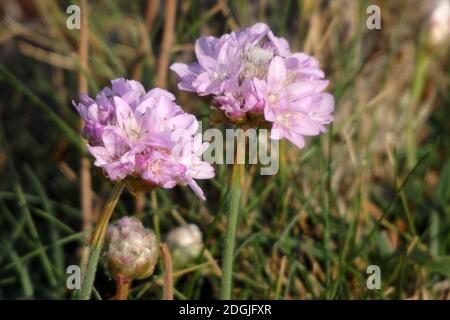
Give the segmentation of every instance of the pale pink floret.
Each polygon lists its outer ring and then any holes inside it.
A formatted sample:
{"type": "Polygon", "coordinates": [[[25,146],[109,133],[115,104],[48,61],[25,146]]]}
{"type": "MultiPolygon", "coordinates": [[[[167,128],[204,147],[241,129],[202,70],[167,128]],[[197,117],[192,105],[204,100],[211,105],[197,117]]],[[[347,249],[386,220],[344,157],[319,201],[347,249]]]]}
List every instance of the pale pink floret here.
{"type": "Polygon", "coordinates": [[[334,101],[332,96],[327,93],[313,93],[302,98],[293,103],[282,104],[271,113],[270,120],[273,124],[270,138],[278,140],[282,138],[286,138],[300,148],[303,148],[305,144],[304,137],[317,135],[326,131],[325,125],[330,123],[333,119],[331,115],[334,109],[334,101]]]}
{"type": "Polygon", "coordinates": [[[270,121],[270,119],[275,110],[282,104],[288,104],[293,103],[303,97],[314,92],[314,86],[310,82],[301,80],[289,83],[288,78],[288,70],[286,69],[285,62],[281,57],[275,57],[270,63],[267,76],[267,81],[256,79],[253,81],[259,97],[265,102],[264,109],[265,118],[270,121]]]}
{"type": "Polygon", "coordinates": [[[102,135],[102,146],[93,146],[89,145],[87,146],[89,151],[95,158],[95,165],[104,169],[111,180],[121,180],[123,179],[134,171],[135,161],[135,152],[133,149],[132,145],[127,139],[122,136],[117,127],[109,126],[105,128],[105,129],[102,135]]]}

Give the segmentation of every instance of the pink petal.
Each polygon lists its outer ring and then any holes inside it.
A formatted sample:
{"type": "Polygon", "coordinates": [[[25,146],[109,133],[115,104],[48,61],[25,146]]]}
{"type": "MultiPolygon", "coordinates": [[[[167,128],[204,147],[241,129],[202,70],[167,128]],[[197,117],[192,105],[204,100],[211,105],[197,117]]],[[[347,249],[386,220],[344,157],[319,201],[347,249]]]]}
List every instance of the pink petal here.
{"type": "Polygon", "coordinates": [[[276,92],[280,90],[284,83],[286,79],[286,69],[284,61],[281,57],[276,56],[272,60],[269,67],[267,79],[267,82],[271,92],[276,92]]]}
{"type": "Polygon", "coordinates": [[[305,81],[301,81],[303,82],[295,82],[288,85],[285,90],[287,100],[293,101],[297,100],[310,93],[314,91],[314,86],[309,83],[305,81]]]}
{"type": "Polygon", "coordinates": [[[105,147],[99,146],[95,146],[87,145],[88,150],[90,153],[95,159],[95,165],[99,167],[101,167],[105,165],[110,162],[111,156],[107,149],[105,147]]]}
{"type": "Polygon", "coordinates": [[[198,185],[192,178],[188,178],[187,183],[190,187],[201,200],[206,201],[206,199],[202,190],[198,185]]]}
{"type": "Polygon", "coordinates": [[[219,39],[215,37],[211,36],[203,36],[197,40],[195,44],[195,52],[198,58],[206,56],[214,56],[214,49],[219,39]]]}
{"type": "Polygon", "coordinates": [[[116,120],[118,124],[119,127],[126,127],[130,121],[134,119],[134,115],[133,112],[128,103],[127,103],[121,98],[115,95],[114,99],[114,103],[116,108],[115,113],[116,111],[116,120]]]}
{"type": "Polygon", "coordinates": [[[288,132],[285,136],[285,138],[289,140],[290,142],[294,143],[297,147],[301,149],[305,146],[305,142],[304,137],[298,134],[292,133],[293,132],[288,132]]]}

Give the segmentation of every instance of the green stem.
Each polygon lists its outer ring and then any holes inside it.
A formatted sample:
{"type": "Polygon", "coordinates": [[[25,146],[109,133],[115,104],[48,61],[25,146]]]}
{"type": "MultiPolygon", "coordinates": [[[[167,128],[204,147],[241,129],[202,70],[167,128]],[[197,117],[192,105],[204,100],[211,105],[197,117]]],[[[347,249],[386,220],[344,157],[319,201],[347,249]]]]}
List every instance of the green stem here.
{"type": "Polygon", "coordinates": [[[233,265],[233,263],[236,234],[239,210],[239,206],[241,194],[241,188],[240,184],[241,176],[241,169],[243,174],[245,169],[244,164],[239,164],[235,163],[233,166],[231,180],[228,211],[229,211],[223,259],[223,270],[221,294],[221,300],[227,300],[231,299],[233,265]]]}
{"type": "Polygon", "coordinates": [[[325,268],[326,280],[325,278],[326,290],[325,294],[327,299],[331,299],[331,293],[330,288],[331,280],[330,245],[331,238],[330,237],[330,221],[331,209],[333,204],[332,191],[332,177],[333,173],[332,168],[332,152],[333,130],[333,124],[331,124],[329,128],[328,137],[328,149],[327,172],[327,177],[324,196],[326,202],[324,214],[324,231],[323,235],[324,247],[324,256],[325,268]]]}
{"type": "Polygon", "coordinates": [[[120,180],[115,186],[101,214],[94,230],[89,250],[89,256],[87,266],[83,278],[81,290],[78,298],[81,300],[89,300],[92,292],[97,267],[107,228],[109,221],[125,186],[124,182],[120,180]]]}

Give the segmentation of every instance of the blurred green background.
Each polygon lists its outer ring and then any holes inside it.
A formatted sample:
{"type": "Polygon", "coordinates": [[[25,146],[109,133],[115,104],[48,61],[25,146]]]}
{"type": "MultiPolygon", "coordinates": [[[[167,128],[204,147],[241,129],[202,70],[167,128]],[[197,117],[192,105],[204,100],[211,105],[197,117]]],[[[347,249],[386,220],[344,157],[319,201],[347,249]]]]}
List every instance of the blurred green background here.
{"type": "MultiPolygon", "coordinates": [[[[163,86],[174,92],[180,105],[203,120],[205,128],[218,125],[209,122],[210,110],[207,101],[177,89],[175,76],[167,68],[171,62],[193,62],[193,43],[201,35],[218,35],[263,21],[270,25],[276,35],[287,38],[293,51],[303,51],[317,57],[331,82],[330,90],[336,98],[335,121],[328,134],[310,139],[305,149],[299,150],[287,142],[281,145],[281,168],[277,176],[260,176],[257,166],[249,166],[239,223],[235,261],[233,298],[247,299],[450,299],[450,149],[448,32],[442,41],[436,40],[436,23],[432,22],[433,9],[440,1],[305,1],[116,1],[110,0],[88,1],[88,69],[83,68],[78,51],[81,31],[66,28],[66,8],[78,1],[7,1],[0,2],[0,133],[0,299],[66,299],[72,296],[66,286],[66,266],[80,263],[90,221],[81,211],[80,179],[80,161],[85,151],[79,135],[79,118],[71,104],[79,96],[79,76],[87,80],[90,95],[94,95],[112,79],[122,77],[143,81],[144,87],[163,86]],[[381,31],[366,28],[367,8],[372,3],[381,8],[381,31]],[[370,265],[380,265],[382,285],[380,290],[368,290],[366,268],[370,265]]],[[[203,233],[206,250],[198,258],[175,270],[175,296],[179,299],[213,299],[219,297],[220,275],[213,258],[220,265],[226,218],[224,207],[230,168],[225,165],[215,165],[216,178],[200,182],[208,201],[202,204],[188,188],[155,191],[137,199],[125,192],[113,217],[135,215],[163,239],[170,229],[185,223],[196,223],[203,233]]],[[[112,187],[94,167],[87,169],[93,181],[82,188],[93,198],[90,216],[95,220],[112,187]]],[[[129,299],[161,299],[161,267],[151,278],[133,283],[129,299]]],[[[114,296],[114,283],[101,267],[96,282],[96,298],[109,299],[114,296]]]]}

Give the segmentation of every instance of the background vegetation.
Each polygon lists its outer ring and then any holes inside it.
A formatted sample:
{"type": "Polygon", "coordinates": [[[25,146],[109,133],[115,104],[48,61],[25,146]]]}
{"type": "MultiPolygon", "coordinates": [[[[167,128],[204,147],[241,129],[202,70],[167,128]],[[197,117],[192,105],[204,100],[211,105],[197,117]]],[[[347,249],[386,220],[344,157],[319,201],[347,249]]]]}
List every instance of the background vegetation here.
{"type": "MultiPolygon", "coordinates": [[[[293,49],[315,55],[327,73],[336,102],[335,121],[328,134],[308,140],[307,148],[298,150],[287,142],[282,144],[280,173],[274,176],[260,176],[257,166],[249,166],[238,232],[233,297],[241,299],[450,299],[450,147],[448,46],[430,45],[429,16],[434,1],[273,1],[177,1],[175,10],[171,10],[171,1],[89,1],[88,69],[81,68],[83,59],[78,52],[81,31],[66,29],[66,9],[73,1],[5,1],[0,4],[0,113],[1,121],[0,180],[0,299],[66,299],[72,295],[65,285],[67,265],[79,264],[90,223],[82,214],[80,202],[80,159],[84,153],[79,134],[79,118],[70,101],[79,97],[79,72],[87,81],[91,96],[113,79],[121,76],[141,80],[146,87],[165,86],[176,93],[179,105],[203,119],[207,128],[210,111],[207,101],[176,89],[175,75],[166,69],[172,61],[193,61],[193,43],[201,34],[217,35],[261,21],[268,23],[277,35],[288,39],[293,49]],[[373,2],[381,7],[382,30],[366,29],[366,7],[373,2]],[[382,283],[381,290],[368,290],[366,268],[373,264],[381,266],[382,283]]],[[[198,224],[204,235],[205,248],[220,265],[226,218],[223,206],[230,167],[216,164],[216,178],[202,183],[208,202],[202,203],[186,188],[156,191],[136,200],[126,191],[113,218],[135,214],[162,237],[172,228],[186,222],[198,224]]],[[[203,255],[175,272],[175,298],[208,299],[218,298],[220,282],[218,267],[203,255]]],[[[85,184],[82,189],[93,197],[92,220],[96,216],[107,198],[111,185],[91,166],[92,186],[85,184]]],[[[133,283],[130,299],[161,299],[160,267],[152,278],[133,283]]],[[[97,298],[110,299],[114,294],[114,284],[101,267],[95,284],[97,298]]]]}

